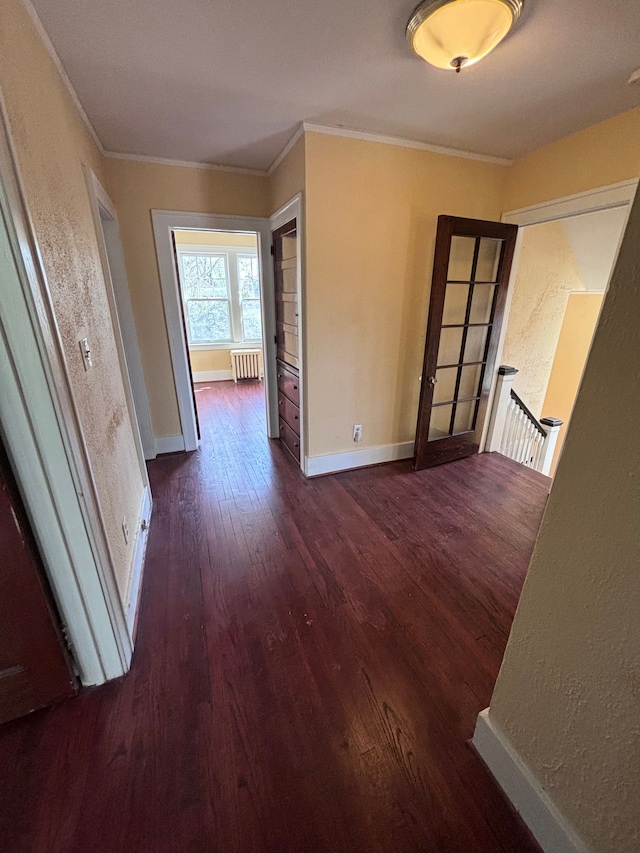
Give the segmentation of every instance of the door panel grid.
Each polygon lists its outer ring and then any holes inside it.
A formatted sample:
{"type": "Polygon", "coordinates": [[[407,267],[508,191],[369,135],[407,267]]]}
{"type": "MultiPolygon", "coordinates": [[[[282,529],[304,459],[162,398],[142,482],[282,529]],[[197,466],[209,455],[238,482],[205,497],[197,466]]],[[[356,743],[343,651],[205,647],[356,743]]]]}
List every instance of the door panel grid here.
{"type": "Polygon", "coordinates": [[[416,468],[461,457],[477,450],[486,406],[486,401],[506,293],[517,229],[513,226],[444,216],[439,218],[438,233],[423,376],[416,450],[416,468]]]}

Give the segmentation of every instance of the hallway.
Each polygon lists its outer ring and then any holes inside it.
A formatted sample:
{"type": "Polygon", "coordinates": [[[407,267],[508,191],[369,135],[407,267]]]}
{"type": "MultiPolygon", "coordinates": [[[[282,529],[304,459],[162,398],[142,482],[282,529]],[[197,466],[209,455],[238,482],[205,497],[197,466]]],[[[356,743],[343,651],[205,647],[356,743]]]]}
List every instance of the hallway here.
{"type": "Polygon", "coordinates": [[[149,464],[154,504],[134,662],[129,676],[0,728],[0,847],[13,853],[119,853],[123,851],[217,853],[525,853],[538,849],[468,744],[478,712],[488,705],[546,499],[547,479],[494,453],[415,473],[407,461],[306,481],[277,443],[266,439],[262,384],[218,382],[196,387],[203,446],[197,453],[162,457],[149,464]]]}

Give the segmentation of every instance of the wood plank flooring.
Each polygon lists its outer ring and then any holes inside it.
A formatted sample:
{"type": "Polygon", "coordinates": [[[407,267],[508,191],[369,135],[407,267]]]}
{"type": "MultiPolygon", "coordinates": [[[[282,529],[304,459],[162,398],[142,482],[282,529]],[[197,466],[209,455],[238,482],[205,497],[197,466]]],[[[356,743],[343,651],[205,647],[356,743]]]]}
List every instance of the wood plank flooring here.
{"type": "Polygon", "coordinates": [[[196,388],[204,440],[198,453],[162,457],[150,464],[154,506],[133,668],[127,677],[0,728],[0,849],[33,853],[179,853],[527,853],[538,849],[468,744],[477,714],[489,701],[546,498],[547,479],[495,454],[485,454],[414,474],[408,461],[306,481],[276,442],[266,440],[261,384],[214,383],[196,388]]]}

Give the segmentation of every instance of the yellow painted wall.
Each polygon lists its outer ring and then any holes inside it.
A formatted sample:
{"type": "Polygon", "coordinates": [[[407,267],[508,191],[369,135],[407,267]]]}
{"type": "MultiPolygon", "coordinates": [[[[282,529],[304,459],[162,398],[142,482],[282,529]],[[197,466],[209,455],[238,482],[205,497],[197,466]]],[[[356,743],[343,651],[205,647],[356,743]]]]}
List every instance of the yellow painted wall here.
{"type": "Polygon", "coordinates": [[[208,371],[230,370],[230,348],[228,349],[208,349],[202,350],[190,349],[189,355],[191,366],[193,373],[208,371]]]}
{"type": "Polygon", "coordinates": [[[306,178],[305,171],[305,133],[296,143],[288,153],[270,177],[270,213],[274,213],[297,194],[304,191],[306,178]]]}
{"type": "Polygon", "coordinates": [[[585,290],[583,278],[561,221],[525,227],[513,288],[501,363],[515,367],[520,371],[514,380],[514,389],[536,417],[549,416],[562,417],[543,405],[566,307],[570,292],[585,290]]]}
{"type": "Polygon", "coordinates": [[[559,457],[564,443],[566,428],[572,412],[582,375],[604,297],[604,293],[570,293],[568,298],[542,410],[548,415],[562,419],[565,423],[561,427],[550,473],[554,475],[559,457]]]}
{"type": "Polygon", "coordinates": [[[543,147],[521,158],[510,168],[504,210],[509,211],[634,178],[640,177],[640,108],[619,115],[543,147]]]}
{"type": "Polygon", "coordinates": [[[555,478],[491,704],[490,716],[562,814],[572,823],[586,843],[586,849],[608,853],[636,853],[640,848],[639,724],[640,668],[640,524],[640,443],[638,439],[638,414],[640,410],[640,360],[638,356],[638,330],[640,326],[640,199],[634,206],[615,270],[603,306],[555,478]]]}
{"type": "Polygon", "coordinates": [[[499,220],[507,177],[507,167],[377,143],[313,133],[306,134],[306,278],[308,453],[313,456],[353,450],[352,424],[363,423],[363,447],[414,440],[437,217],[444,214],[499,220]]]}
{"type": "Polygon", "coordinates": [[[257,236],[249,234],[238,234],[227,232],[197,231],[180,231],[176,230],[174,234],[176,245],[198,245],[215,247],[219,246],[244,247],[257,249],[257,236]]]}
{"type": "Polygon", "coordinates": [[[27,202],[42,255],[62,339],[73,392],[81,419],[121,593],[127,595],[135,536],[126,545],[120,528],[125,514],[132,529],[140,515],[143,487],[131,423],[124,391],[83,169],[89,165],[104,184],[105,177],[102,158],[20,0],[3,0],[0,31],[0,83],[6,106],[27,202]],[[94,369],[85,373],[77,341],[88,336],[94,360],[94,369]]]}
{"type": "Polygon", "coordinates": [[[269,216],[269,185],[267,177],[241,174],[219,170],[163,165],[111,158],[107,163],[108,189],[117,208],[134,314],[150,407],[154,433],[159,437],[180,434],[181,428],[170,356],[152,226],[151,213],[153,209],[253,216],[269,216]]]}

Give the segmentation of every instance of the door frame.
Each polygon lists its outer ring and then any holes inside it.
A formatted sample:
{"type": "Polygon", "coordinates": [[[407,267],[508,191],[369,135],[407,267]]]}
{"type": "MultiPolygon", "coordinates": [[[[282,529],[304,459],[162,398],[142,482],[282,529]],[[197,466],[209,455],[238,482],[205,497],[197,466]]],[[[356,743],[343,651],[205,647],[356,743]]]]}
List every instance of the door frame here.
{"type": "Polygon", "coordinates": [[[174,230],[193,230],[249,232],[257,234],[260,266],[260,290],[263,337],[265,400],[267,419],[267,433],[270,438],[278,437],[278,425],[277,382],[275,372],[275,317],[273,275],[270,250],[271,244],[271,226],[268,218],[161,210],[152,210],[152,219],[172,366],[182,431],[173,450],[195,451],[199,445],[197,421],[188,352],[188,344],[183,323],[182,300],[172,236],[174,230]]]}
{"type": "Polygon", "coordinates": [[[155,441],[132,306],[116,210],[115,206],[90,166],[85,166],[85,175],[105,282],[107,286],[107,293],[125,391],[138,453],[143,481],[149,487],[148,476],[145,461],[156,458],[155,441]]]}
{"type": "Polygon", "coordinates": [[[95,685],[123,675],[129,669],[133,646],[101,516],[100,505],[80,419],[73,394],[44,265],[22,186],[4,100],[0,93],[0,213],[8,239],[10,256],[4,256],[9,274],[0,293],[0,414],[2,436],[24,503],[79,676],[84,685],[95,685]]]}
{"type": "MultiPolygon", "coordinates": [[[[306,453],[307,443],[306,427],[307,421],[306,368],[306,313],[304,272],[305,266],[303,256],[305,248],[303,210],[303,193],[298,193],[270,216],[270,231],[273,232],[293,219],[296,219],[297,265],[297,284],[298,326],[299,348],[298,361],[300,404],[300,467],[304,474],[308,476],[309,459],[306,453]]],[[[273,365],[275,371],[275,348],[274,346],[273,365]]]]}
{"type": "MultiPolygon", "coordinates": [[[[525,227],[594,212],[627,206],[627,221],[640,181],[639,177],[551,200],[503,213],[500,221],[520,226],[517,237],[501,331],[499,338],[494,373],[488,400],[488,413],[492,410],[498,378],[498,369],[501,364],[515,283],[517,277],[525,227]]],[[[486,450],[490,418],[486,418],[479,453],[486,450]]],[[[626,228],[626,221],[617,247],[619,251],[626,228]]],[[[612,270],[615,266],[615,259],[612,270]]]]}

